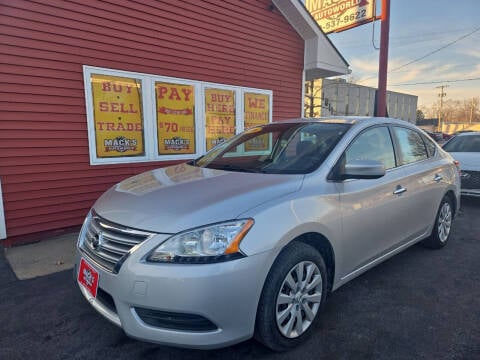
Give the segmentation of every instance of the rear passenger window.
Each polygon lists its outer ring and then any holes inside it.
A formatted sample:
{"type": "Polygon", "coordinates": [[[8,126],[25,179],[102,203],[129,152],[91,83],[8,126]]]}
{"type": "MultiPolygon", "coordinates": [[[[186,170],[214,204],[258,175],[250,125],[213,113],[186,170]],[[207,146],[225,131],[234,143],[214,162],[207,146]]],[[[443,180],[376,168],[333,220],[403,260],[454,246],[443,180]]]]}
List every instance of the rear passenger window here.
{"type": "Polygon", "coordinates": [[[396,137],[399,146],[400,160],[400,164],[403,165],[412,163],[423,160],[428,158],[427,150],[420,134],[413,130],[405,128],[399,127],[394,127],[394,133],[396,137]]]}
{"type": "Polygon", "coordinates": [[[436,148],[437,148],[435,144],[429,139],[427,137],[423,136],[423,140],[427,149],[428,155],[429,157],[433,157],[434,156],[436,152],[436,148]]]}

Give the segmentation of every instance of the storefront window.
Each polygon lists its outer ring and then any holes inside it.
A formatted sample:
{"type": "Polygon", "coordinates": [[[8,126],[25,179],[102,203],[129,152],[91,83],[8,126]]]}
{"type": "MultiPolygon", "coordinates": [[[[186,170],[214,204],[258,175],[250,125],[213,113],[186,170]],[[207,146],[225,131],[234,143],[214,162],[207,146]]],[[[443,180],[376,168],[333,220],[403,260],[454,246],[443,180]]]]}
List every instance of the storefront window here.
{"type": "Polygon", "coordinates": [[[156,100],[157,122],[158,146],[158,155],[195,154],[196,150],[195,143],[195,138],[196,134],[195,127],[195,116],[194,109],[195,99],[194,86],[160,82],[155,82],[156,100]]]}
{"type": "Polygon", "coordinates": [[[134,78],[130,78],[97,74],[92,74],[91,78],[92,94],[94,113],[96,154],[98,158],[106,158],[132,156],[145,156],[144,141],[144,131],[142,109],[142,96],[141,81],[134,78]]]}
{"type": "MultiPolygon", "coordinates": [[[[270,97],[268,94],[264,94],[245,92],[244,95],[244,128],[246,129],[258,125],[267,124],[270,120],[270,97]]],[[[270,138],[268,134],[257,137],[254,138],[245,144],[245,151],[249,152],[258,151],[263,151],[269,149],[270,145],[270,138]]]]}
{"type": "MultiPolygon", "coordinates": [[[[172,160],[188,160],[199,156],[227,139],[249,127],[270,122],[272,115],[272,91],[154,75],[101,68],[84,66],[84,74],[90,162],[93,165],[172,160]]],[[[249,152],[262,151],[271,146],[269,138],[259,138],[241,150],[249,152]]]]}
{"type": "Polygon", "coordinates": [[[234,135],[236,131],[236,119],[235,96],[235,92],[232,90],[228,90],[211,88],[207,88],[205,91],[205,122],[206,144],[206,149],[207,151],[234,135]]]}

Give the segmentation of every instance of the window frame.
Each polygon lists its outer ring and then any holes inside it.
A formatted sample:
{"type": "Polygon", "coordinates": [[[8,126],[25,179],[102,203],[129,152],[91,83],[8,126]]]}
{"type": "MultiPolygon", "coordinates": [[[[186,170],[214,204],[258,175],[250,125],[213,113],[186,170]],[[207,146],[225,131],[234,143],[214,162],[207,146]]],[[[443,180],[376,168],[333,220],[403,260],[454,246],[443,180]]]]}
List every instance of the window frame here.
{"type": "Polygon", "coordinates": [[[149,90],[151,90],[150,98],[151,104],[151,133],[153,136],[153,150],[153,156],[152,160],[146,160],[149,161],[186,160],[198,156],[198,147],[201,134],[198,128],[198,120],[200,116],[199,110],[196,104],[201,93],[197,82],[189,80],[165,77],[152,75],[150,76],[151,82],[149,90]],[[189,85],[194,87],[194,114],[195,136],[195,151],[189,154],[167,155],[160,155],[158,149],[159,142],[158,133],[157,104],[156,93],[156,89],[155,87],[157,82],[181,85],[189,85]]]}
{"type": "Polygon", "coordinates": [[[90,165],[100,165],[123,164],[193,159],[198,157],[206,152],[206,138],[205,127],[206,123],[205,110],[205,89],[211,88],[234,91],[235,97],[235,135],[245,130],[244,123],[245,106],[244,101],[245,93],[250,93],[267,95],[269,99],[268,104],[268,123],[272,123],[273,108],[273,90],[246,87],[172,77],[120,70],[83,65],[83,74],[89,151],[90,165]],[[106,158],[97,157],[95,120],[94,113],[93,95],[90,77],[95,74],[138,79],[141,83],[144,148],[144,156],[118,156],[106,158]],[[195,152],[190,154],[172,154],[158,155],[157,108],[155,86],[156,81],[181,85],[190,85],[194,87],[195,152]]]}
{"type": "Polygon", "coordinates": [[[144,91],[146,87],[145,82],[145,77],[135,73],[96,68],[84,66],[83,70],[87,123],[87,129],[89,149],[90,165],[96,165],[109,164],[128,163],[132,162],[132,159],[137,160],[133,162],[141,162],[148,161],[149,146],[151,142],[147,140],[149,131],[145,121],[146,115],[145,109],[147,108],[149,99],[145,95],[144,91]],[[134,78],[140,81],[142,92],[142,98],[141,102],[142,106],[142,118],[144,149],[145,156],[128,156],[104,158],[97,156],[96,135],[93,94],[91,83],[91,75],[104,75],[129,78],[134,78]]]}
{"type": "Polygon", "coordinates": [[[391,124],[391,136],[393,137],[394,141],[395,150],[397,154],[398,160],[397,166],[399,167],[406,166],[419,163],[427,160],[431,158],[431,157],[424,141],[424,136],[420,132],[415,129],[405,126],[395,124],[391,124]],[[422,141],[426,155],[426,158],[407,163],[403,163],[404,159],[403,160],[403,155],[401,149],[401,145],[397,135],[395,132],[395,128],[405,129],[411,131],[412,131],[418,135],[422,141]]]}
{"type": "Polygon", "coordinates": [[[346,155],[346,153],[351,147],[358,138],[368,131],[372,130],[376,128],[382,127],[386,128],[389,134],[391,144],[392,144],[393,153],[394,155],[394,159],[395,163],[393,167],[388,169],[385,169],[385,171],[389,171],[396,168],[400,167],[399,162],[398,153],[396,145],[397,145],[390,124],[379,124],[377,125],[373,125],[366,128],[360,131],[350,142],[343,152],[339,160],[346,155]]]}
{"type": "Polygon", "coordinates": [[[434,158],[438,153],[438,144],[433,141],[423,134],[421,134],[423,141],[425,145],[426,151],[427,149],[428,158],[434,158]],[[430,153],[428,146],[428,144],[432,144],[434,149],[433,153],[430,153]]]}

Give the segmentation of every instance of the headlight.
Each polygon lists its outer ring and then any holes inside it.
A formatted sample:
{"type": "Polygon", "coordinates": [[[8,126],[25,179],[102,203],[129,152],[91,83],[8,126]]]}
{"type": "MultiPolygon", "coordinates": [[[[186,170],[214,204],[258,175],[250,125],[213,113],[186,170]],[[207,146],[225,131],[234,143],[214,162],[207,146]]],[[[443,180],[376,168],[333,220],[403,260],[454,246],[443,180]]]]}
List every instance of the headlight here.
{"type": "Polygon", "coordinates": [[[152,262],[175,263],[204,263],[219,262],[234,259],[245,256],[240,252],[239,245],[242,240],[254,223],[252,219],[244,219],[215,224],[180,233],[168,239],[149,254],[146,260],[152,262]]]}
{"type": "Polygon", "coordinates": [[[79,247],[81,246],[81,242],[84,241],[86,235],[87,229],[91,220],[92,216],[92,210],[90,210],[87,215],[84,221],[79,234],[77,241],[77,247],[79,247]]]}

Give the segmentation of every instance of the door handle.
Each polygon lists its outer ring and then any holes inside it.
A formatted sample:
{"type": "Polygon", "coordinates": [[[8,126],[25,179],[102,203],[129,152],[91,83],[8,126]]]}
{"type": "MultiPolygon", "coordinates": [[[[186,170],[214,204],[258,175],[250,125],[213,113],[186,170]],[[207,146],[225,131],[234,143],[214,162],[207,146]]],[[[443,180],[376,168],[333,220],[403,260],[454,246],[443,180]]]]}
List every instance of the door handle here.
{"type": "Polygon", "coordinates": [[[439,182],[444,179],[443,178],[441,175],[437,174],[435,174],[434,181],[438,183],[439,182]]]}
{"type": "Polygon", "coordinates": [[[398,185],[396,188],[396,190],[392,193],[395,195],[399,195],[407,191],[407,189],[402,187],[403,186],[398,185]]]}

